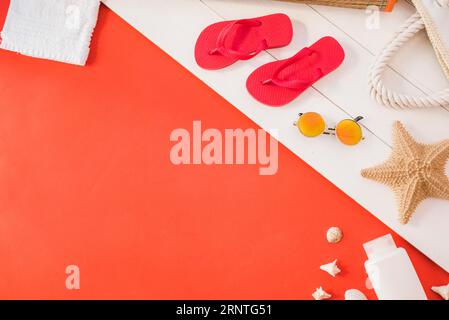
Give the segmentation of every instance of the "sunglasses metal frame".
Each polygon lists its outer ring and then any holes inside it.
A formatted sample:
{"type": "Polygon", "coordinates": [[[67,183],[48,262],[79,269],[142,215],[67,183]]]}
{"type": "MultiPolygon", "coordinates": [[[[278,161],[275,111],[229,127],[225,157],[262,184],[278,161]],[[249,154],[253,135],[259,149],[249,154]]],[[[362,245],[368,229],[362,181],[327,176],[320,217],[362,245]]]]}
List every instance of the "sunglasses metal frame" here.
{"type": "MultiPolygon", "coordinates": [[[[338,137],[336,133],[336,129],[341,122],[348,120],[352,121],[355,123],[362,129],[362,128],[359,123],[359,122],[365,118],[362,116],[356,116],[358,117],[352,119],[350,118],[344,119],[339,122],[332,128],[328,128],[323,131],[320,135],[322,134],[327,135],[332,135],[336,136],[339,141],[339,142],[343,144],[338,137]]],[[[300,113],[298,114],[299,118],[298,119],[305,114],[306,113],[300,113]]],[[[357,144],[361,141],[365,139],[363,135],[362,135],[361,139],[357,144]]],[[[293,125],[297,127],[297,122],[296,120],[293,124],[293,125]]],[[[304,133],[299,130],[301,134],[307,137],[304,133]]],[[[326,124],[326,123],[323,118],[324,123],[326,124]]],[[[320,114],[319,115],[322,117],[320,114]]]]}

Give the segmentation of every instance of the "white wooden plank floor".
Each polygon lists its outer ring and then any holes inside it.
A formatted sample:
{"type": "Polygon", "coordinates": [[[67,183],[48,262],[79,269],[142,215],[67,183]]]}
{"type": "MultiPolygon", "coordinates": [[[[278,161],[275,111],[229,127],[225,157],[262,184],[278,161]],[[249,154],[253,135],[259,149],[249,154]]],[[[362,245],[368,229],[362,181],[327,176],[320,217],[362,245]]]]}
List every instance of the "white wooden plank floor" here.
{"type": "MultiPolygon", "coordinates": [[[[405,1],[400,1],[393,13],[380,15],[380,29],[370,30],[364,26],[368,15],[364,11],[261,0],[104,0],[105,4],[193,73],[268,132],[275,133],[278,140],[429,257],[449,272],[449,239],[446,234],[449,223],[449,203],[441,200],[429,200],[422,203],[411,222],[405,226],[398,224],[396,216],[397,206],[390,190],[379,184],[364,179],[359,175],[360,169],[380,163],[387,158],[391,150],[391,125],[396,120],[401,120],[417,138],[423,142],[432,143],[449,137],[449,109],[439,108],[414,111],[397,111],[380,106],[370,98],[366,83],[368,69],[374,57],[402,23],[414,12],[414,8],[405,1]],[[226,69],[214,72],[203,70],[196,65],[193,55],[194,44],[198,35],[204,27],[217,21],[258,16],[282,11],[292,18],[294,26],[294,39],[288,47],[270,50],[249,61],[237,63],[226,69]],[[264,63],[288,57],[327,34],[333,36],[341,42],[347,53],[346,61],[336,72],[323,79],[289,105],[281,108],[270,108],[257,102],[246,93],[245,80],[253,70],[264,63]],[[318,111],[334,123],[344,118],[362,115],[367,118],[362,122],[366,132],[366,141],[354,148],[345,148],[329,137],[321,137],[316,140],[301,137],[291,124],[296,118],[296,113],[305,111],[318,111]]],[[[393,61],[386,75],[386,82],[401,91],[412,94],[421,94],[435,91],[449,86],[440,69],[424,32],[411,41],[393,61]]]]}

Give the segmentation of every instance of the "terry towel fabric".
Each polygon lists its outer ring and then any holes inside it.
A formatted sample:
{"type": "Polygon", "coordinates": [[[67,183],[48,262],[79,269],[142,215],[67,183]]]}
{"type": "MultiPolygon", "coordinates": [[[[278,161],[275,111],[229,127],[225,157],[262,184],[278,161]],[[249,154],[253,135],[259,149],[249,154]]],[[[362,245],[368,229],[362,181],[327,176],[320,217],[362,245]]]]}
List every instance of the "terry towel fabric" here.
{"type": "Polygon", "coordinates": [[[25,55],[79,65],[85,65],[89,54],[91,37],[97,21],[100,0],[11,0],[10,6],[4,27],[1,33],[2,42],[0,44],[0,48],[20,53],[25,55]]]}

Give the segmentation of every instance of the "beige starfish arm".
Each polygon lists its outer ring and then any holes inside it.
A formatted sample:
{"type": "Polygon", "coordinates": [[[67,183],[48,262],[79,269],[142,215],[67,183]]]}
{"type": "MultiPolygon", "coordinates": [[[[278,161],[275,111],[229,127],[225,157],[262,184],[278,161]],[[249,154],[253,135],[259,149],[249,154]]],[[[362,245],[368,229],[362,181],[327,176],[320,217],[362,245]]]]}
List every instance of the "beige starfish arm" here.
{"type": "Polygon", "coordinates": [[[393,128],[393,153],[400,156],[404,157],[408,157],[412,158],[416,156],[420,149],[421,148],[419,144],[415,142],[415,141],[402,124],[400,121],[395,121],[393,128]]]}
{"type": "Polygon", "coordinates": [[[381,165],[370,168],[364,169],[361,171],[361,175],[366,178],[391,186],[396,185],[400,181],[408,177],[406,169],[394,163],[388,162],[381,165]]]}
{"type": "Polygon", "coordinates": [[[449,157],[449,140],[445,140],[441,142],[433,145],[427,146],[426,145],[426,150],[424,158],[425,162],[430,163],[431,163],[433,167],[444,167],[445,163],[448,161],[449,157]]]}
{"type": "Polygon", "coordinates": [[[399,187],[395,188],[396,195],[398,200],[399,208],[398,215],[399,213],[399,222],[406,225],[409,221],[420,202],[426,198],[426,192],[417,176],[409,181],[410,182],[399,187]]]}
{"type": "Polygon", "coordinates": [[[445,200],[449,200],[449,180],[444,171],[442,172],[436,172],[430,176],[429,176],[425,178],[427,183],[427,191],[429,195],[429,197],[437,198],[445,200]]]}

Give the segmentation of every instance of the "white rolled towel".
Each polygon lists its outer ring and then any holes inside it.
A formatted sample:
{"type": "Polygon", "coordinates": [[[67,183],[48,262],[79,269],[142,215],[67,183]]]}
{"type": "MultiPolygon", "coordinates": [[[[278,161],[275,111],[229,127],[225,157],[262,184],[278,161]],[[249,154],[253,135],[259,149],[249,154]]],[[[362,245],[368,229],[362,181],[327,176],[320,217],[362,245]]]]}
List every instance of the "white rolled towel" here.
{"type": "Polygon", "coordinates": [[[20,53],[25,55],[79,65],[85,65],[89,54],[91,37],[97,22],[100,0],[11,0],[8,13],[1,36],[0,48],[20,53]]]}

